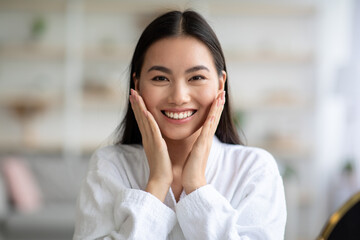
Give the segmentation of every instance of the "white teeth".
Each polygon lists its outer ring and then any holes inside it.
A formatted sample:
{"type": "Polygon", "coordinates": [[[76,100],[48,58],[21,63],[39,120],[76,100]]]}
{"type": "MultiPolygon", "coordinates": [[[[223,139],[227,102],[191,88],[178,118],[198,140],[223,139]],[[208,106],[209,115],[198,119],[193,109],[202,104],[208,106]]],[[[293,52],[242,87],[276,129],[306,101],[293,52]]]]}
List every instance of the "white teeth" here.
{"type": "Polygon", "coordinates": [[[184,119],[191,116],[194,112],[195,111],[188,111],[177,113],[176,113],[165,111],[165,115],[170,118],[178,120],[184,119]]]}

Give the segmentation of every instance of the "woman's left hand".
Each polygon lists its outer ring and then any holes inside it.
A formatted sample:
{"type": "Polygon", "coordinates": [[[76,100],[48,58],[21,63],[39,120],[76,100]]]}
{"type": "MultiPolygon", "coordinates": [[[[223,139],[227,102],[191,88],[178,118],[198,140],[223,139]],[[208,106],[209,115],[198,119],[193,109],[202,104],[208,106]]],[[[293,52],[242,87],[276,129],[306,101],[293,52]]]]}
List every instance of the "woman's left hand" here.
{"type": "Polygon", "coordinates": [[[205,172],[208,158],[210,151],[212,143],[213,137],[216,131],[225,102],[225,90],[224,92],[219,93],[217,97],[214,101],[210,109],[207,119],[206,119],[199,136],[195,142],[186,162],[182,172],[182,185],[187,195],[197,189],[207,184],[205,176],[205,172]]]}

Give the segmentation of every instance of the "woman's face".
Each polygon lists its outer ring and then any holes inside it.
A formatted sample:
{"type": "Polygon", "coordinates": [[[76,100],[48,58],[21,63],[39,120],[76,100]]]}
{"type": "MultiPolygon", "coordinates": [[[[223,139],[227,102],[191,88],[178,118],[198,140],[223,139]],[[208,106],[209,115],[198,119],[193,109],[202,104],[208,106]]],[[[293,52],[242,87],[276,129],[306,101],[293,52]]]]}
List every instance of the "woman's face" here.
{"type": "Polygon", "coordinates": [[[227,73],[223,72],[220,77],[215,67],[213,58],[210,51],[205,44],[195,38],[186,36],[161,39],[150,46],[145,55],[143,66],[141,70],[140,79],[134,78],[135,84],[135,88],[143,98],[147,108],[154,117],[165,139],[180,140],[185,139],[191,136],[195,133],[198,133],[206,118],[210,109],[211,105],[219,92],[223,91],[227,73]]]}

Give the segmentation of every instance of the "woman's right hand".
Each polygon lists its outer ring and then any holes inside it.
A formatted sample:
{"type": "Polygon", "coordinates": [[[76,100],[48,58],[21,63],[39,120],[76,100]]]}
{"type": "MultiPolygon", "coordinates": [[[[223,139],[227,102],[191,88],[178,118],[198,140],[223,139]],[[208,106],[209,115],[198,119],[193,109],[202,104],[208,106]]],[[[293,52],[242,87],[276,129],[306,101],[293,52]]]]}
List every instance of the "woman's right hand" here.
{"type": "Polygon", "coordinates": [[[154,195],[162,201],[164,201],[173,180],[172,167],[166,143],[161,134],[159,127],[152,114],[148,111],[142,98],[135,90],[131,89],[130,101],[138,126],[142,136],[142,142],[147,158],[150,170],[150,173],[147,186],[146,191],[154,195]]]}

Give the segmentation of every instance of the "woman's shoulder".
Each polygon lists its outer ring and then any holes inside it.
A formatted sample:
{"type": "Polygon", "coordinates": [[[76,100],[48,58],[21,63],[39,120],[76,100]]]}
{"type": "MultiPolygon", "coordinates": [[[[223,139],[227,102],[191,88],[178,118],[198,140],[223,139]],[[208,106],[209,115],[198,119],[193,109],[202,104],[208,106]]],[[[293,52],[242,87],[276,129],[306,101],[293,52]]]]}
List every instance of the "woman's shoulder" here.
{"type": "Polygon", "coordinates": [[[220,143],[223,151],[222,152],[226,161],[230,161],[234,164],[243,167],[249,168],[249,170],[255,170],[266,169],[273,172],[278,173],[278,166],[276,161],[272,154],[266,150],[262,148],[257,147],[234,144],[220,143]]]}
{"type": "Polygon", "coordinates": [[[226,152],[230,152],[232,154],[244,157],[249,157],[260,158],[266,160],[273,160],[274,158],[272,154],[265,149],[258,147],[242,145],[234,144],[230,144],[222,143],[224,146],[226,152]]]}
{"type": "Polygon", "coordinates": [[[119,144],[115,145],[111,145],[102,147],[96,150],[92,156],[90,162],[90,166],[93,170],[98,169],[117,167],[118,168],[125,165],[135,165],[143,162],[144,154],[143,149],[141,145],[132,145],[119,144]]]}
{"type": "Polygon", "coordinates": [[[100,148],[95,151],[94,155],[98,155],[125,154],[139,154],[143,149],[144,148],[140,145],[136,144],[114,144],[116,145],[111,145],[105,146],[100,148]]]}
{"type": "Polygon", "coordinates": [[[109,146],[102,147],[95,151],[91,158],[88,169],[88,176],[96,179],[96,181],[102,181],[106,182],[107,186],[113,186],[109,188],[117,190],[121,187],[139,189],[144,189],[146,185],[146,181],[148,177],[148,166],[145,154],[141,145],[111,145],[109,146]]]}

